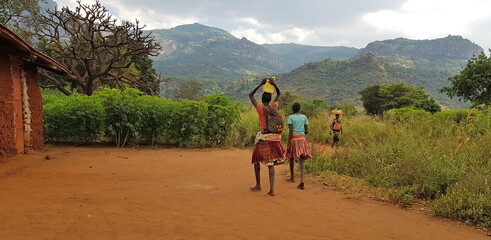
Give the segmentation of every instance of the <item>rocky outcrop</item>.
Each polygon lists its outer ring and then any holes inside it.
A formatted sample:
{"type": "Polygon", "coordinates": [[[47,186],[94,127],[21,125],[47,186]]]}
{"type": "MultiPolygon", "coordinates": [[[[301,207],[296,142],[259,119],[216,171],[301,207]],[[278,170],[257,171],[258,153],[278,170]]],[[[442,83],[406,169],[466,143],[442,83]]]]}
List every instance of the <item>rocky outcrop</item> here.
{"type": "Polygon", "coordinates": [[[403,38],[381,41],[376,41],[369,44],[364,48],[359,50],[358,55],[362,55],[368,52],[371,52],[378,56],[389,56],[398,55],[414,57],[418,58],[431,59],[449,58],[454,59],[468,59],[474,56],[476,56],[483,52],[482,48],[476,44],[460,36],[446,36],[448,37],[431,40],[412,40],[403,38]]]}

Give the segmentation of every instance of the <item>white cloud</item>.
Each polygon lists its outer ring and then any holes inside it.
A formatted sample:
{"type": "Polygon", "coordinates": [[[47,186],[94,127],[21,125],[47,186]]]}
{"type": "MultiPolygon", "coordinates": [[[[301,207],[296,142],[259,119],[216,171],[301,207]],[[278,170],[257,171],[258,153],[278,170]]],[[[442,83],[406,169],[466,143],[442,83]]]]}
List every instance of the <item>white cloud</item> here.
{"type": "Polygon", "coordinates": [[[256,43],[258,44],[262,44],[267,42],[266,38],[261,34],[257,32],[259,30],[250,28],[245,29],[240,27],[239,28],[231,31],[231,34],[238,38],[240,38],[244,37],[251,41],[256,43]]]}
{"type": "Polygon", "coordinates": [[[388,31],[401,32],[409,37],[421,39],[439,37],[449,34],[458,34],[463,35],[468,34],[468,26],[475,21],[490,15],[489,10],[491,7],[491,2],[474,0],[463,1],[457,0],[409,0],[404,4],[400,10],[384,10],[366,14],[363,19],[377,28],[382,31],[388,31]]]}
{"type": "Polygon", "coordinates": [[[259,23],[260,22],[256,19],[252,18],[239,18],[234,21],[246,23],[252,26],[257,27],[263,27],[263,25],[259,23]]]}
{"type": "MultiPolygon", "coordinates": [[[[134,6],[126,4],[118,0],[102,0],[104,1],[99,1],[102,5],[109,9],[110,13],[119,21],[124,20],[134,22],[136,18],[142,25],[147,25],[146,29],[150,29],[169,28],[185,24],[191,24],[199,21],[199,19],[195,17],[189,17],[177,15],[174,15],[162,12],[158,12],[153,9],[135,8],[134,6]]],[[[78,5],[75,0],[56,0],[59,9],[62,6],[67,6],[71,9],[75,9],[78,5]]],[[[84,4],[93,4],[97,1],[93,0],[82,0],[81,2],[84,4]]]]}
{"type": "Polygon", "coordinates": [[[292,42],[299,43],[304,43],[310,35],[314,34],[314,31],[295,27],[281,31],[277,32],[272,31],[275,29],[265,28],[261,29],[251,28],[247,28],[239,27],[239,28],[232,30],[231,34],[239,38],[245,37],[250,40],[254,42],[259,44],[268,43],[288,43],[292,42]]]}
{"type": "MultiPolygon", "coordinates": [[[[227,30],[237,37],[245,37],[257,43],[294,43],[329,46],[336,45],[363,47],[373,41],[401,37],[421,39],[428,39],[453,35],[460,35],[476,42],[486,49],[491,47],[491,39],[488,32],[491,15],[491,0],[359,0],[337,1],[313,0],[306,4],[302,1],[284,0],[279,4],[275,1],[262,1],[258,0],[242,1],[218,0],[181,0],[177,1],[165,0],[98,0],[118,19],[133,21],[137,18],[143,24],[147,25],[147,29],[166,28],[197,22],[202,24],[227,30]]],[[[76,0],[55,0],[59,6],[68,5],[71,9],[76,6],[76,0]]],[[[82,0],[83,3],[94,3],[96,0],[82,0]]]]}
{"type": "Polygon", "coordinates": [[[280,27],[275,27],[268,24],[265,24],[254,18],[238,18],[234,20],[234,21],[241,25],[231,31],[231,34],[239,38],[245,37],[250,40],[254,42],[259,44],[268,43],[278,43],[291,42],[302,43],[306,40],[308,36],[314,34],[314,31],[292,26],[280,27]]]}
{"type": "Polygon", "coordinates": [[[304,43],[308,36],[309,36],[315,33],[311,30],[307,30],[300,28],[294,27],[293,29],[286,31],[285,30],[285,34],[289,34],[292,35],[295,40],[296,37],[296,42],[304,43]]]}
{"type": "MultiPolygon", "coordinates": [[[[55,0],[58,6],[58,9],[60,9],[65,6],[69,7],[71,9],[75,9],[78,5],[76,0],[55,0]]],[[[93,0],[81,0],[81,3],[86,4],[93,4],[97,1],[93,0]]]]}

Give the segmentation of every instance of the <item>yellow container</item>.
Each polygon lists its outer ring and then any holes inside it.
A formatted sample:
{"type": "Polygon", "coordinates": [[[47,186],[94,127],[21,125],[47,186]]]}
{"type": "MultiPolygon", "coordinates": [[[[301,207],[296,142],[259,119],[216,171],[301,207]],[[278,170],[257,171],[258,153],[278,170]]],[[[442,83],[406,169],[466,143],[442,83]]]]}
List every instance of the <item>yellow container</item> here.
{"type": "MultiPolygon", "coordinates": [[[[263,92],[272,93],[274,92],[275,88],[269,81],[269,78],[265,84],[264,84],[263,88],[263,92]]],[[[272,77],[274,81],[274,79],[276,78],[272,77]]]]}
{"type": "Polygon", "coordinates": [[[344,114],[342,110],[338,109],[336,109],[332,110],[332,113],[335,114],[343,115],[344,114]]]}

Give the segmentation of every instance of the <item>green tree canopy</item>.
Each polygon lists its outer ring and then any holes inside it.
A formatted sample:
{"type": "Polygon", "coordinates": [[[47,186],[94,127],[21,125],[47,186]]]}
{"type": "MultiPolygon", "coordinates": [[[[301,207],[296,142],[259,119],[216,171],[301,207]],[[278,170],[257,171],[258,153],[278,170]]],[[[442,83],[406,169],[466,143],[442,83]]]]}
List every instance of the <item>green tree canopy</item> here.
{"type": "Polygon", "coordinates": [[[461,100],[471,101],[474,104],[483,104],[481,103],[490,104],[491,102],[491,57],[488,58],[483,52],[477,57],[472,57],[468,62],[465,68],[457,75],[448,79],[451,83],[451,86],[440,89],[441,92],[445,92],[450,98],[458,97],[461,100]]]}
{"type": "Polygon", "coordinates": [[[380,85],[372,85],[374,86],[370,86],[359,92],[361,96],[361,100],[366,111],[368,115],[381,115],[383,112],[382,104],[383,106],[383,100],[379,93],[380,87],[380,85]]]}
{"type": "Polygon", "coordinates": [[[379,88],[379,93],[381,97],[384,101],[382,105],[383,110],[386,111],[390,109],[406,107],[413,106],[417,103],[430,97],[424,91],[425,87],[421,87],[415,88],[411,85],[407,85],[404,83],[393,83],[391,84],[381,85],[380,90],[379,88]]]}
{"type": "Polygon", "coordinates": [[[424,87],[413,88],[415,87],[401,83],[391,83],[393,84],[377,85],[370,86],[359,92],[364,107],[368,115],[380,115],[387,110],[412,106],[416,107],[420,106],[426,110],[424,107],[426,107],[432,111],[440,106],[424,92],[424,87]],[[433,105],[435,104],[439,106],[438,107],[433,105]]]}

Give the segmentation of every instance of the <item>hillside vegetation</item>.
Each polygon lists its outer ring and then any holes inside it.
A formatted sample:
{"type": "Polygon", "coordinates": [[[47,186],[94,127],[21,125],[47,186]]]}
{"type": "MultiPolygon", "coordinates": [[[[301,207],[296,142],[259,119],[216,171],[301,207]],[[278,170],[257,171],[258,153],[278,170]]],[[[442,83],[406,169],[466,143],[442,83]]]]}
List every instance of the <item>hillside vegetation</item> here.
{"type": "Polygon", "coordinates": [[[397,82],[403,82],[417,87],[426,86],[425,91],[443,105],[451,108],[464,107],[468,104],[449,99],[445,94],[439,93],[439,89],[449,84],[448,78],[457,75],[471,57],[483,51],[481,47],[459,36],[452,36],[431,40],[412,40],[402,38],[372,42],[362,49],[343,47],[320,47],[295,44],[268,44],[258,45],[244,38],[240,39],[221,29],[201,25],[196,23],[163,30],[152,30],[153,34],[163,47],[161,54],[154,59],[154,68],[173,79],[169,82],[162,85],[163,96],[169,97],[173,88],[177,87],[185,78],[192,78],[203,84],[203,93],[208,94],[219,92],[230,95],[233,100],[246,101],[246,96],[251,87],[262,77],[276,75],[280,86],[286,90],[299,95],[304,99],[321,99],[332,105],[347,100],[359,103],[359,96],[358,92],[370,85],[397,82]]]}
{"type": "MultiPolygon", "coordinates": [[[[433,69],[415,66],[414,62],[408,58],[398,57],[399,61],[394,61],[395,57],[378,57],[371,53],[368,53],[359,57],[346,60],[325,60],[313,63],[308,63],[288,73],[281,74],[277,75],[277,82],[282,89],[300,95],[304,100],[317,99],[323,99],[329,106],[347,100],[361,105],[359,92],[367,87],[372,85],[402,82],[416,87],[425,86],[425,91],[437,100],[442,105],[453,107],[463,107],[463,103],[449,99],[446,95],[439,92],[440,88],[448,84],[447,78],[458,73],[457,69],[447,68],[433,69]]],[[[254,86],[258,84],[261,77],[250,77],[241,79],[226,87],[225,92],[230,95],[232,99],[240,101],[247,101],[247,94],[254,86]]]]}

